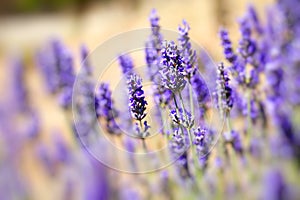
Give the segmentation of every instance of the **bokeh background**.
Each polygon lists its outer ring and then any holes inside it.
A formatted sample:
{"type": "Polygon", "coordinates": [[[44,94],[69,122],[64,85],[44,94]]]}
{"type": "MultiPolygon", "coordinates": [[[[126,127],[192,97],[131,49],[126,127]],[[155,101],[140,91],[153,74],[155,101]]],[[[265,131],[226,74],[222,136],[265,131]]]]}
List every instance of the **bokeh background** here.
{"type": "MultiPolygon", "coordinates": [[[[13,0],[11,1],[0,1],[0,90],[2,107],[1,112],[1,126],[9,124],[14,128],[7,129],[1,128],[0,155],[0,199],[107,199],[105,194],[113,194],[115,190],[121,190],[123,196],[136,196],[129,188],[136,183],[128,180],[138,179],[143,175],[136,176],[128,174],[121,175],[117,172],[95,163],[78,147],[78,143],[74,138],[72,131],[61,108],[57,104],[55,98],[46,93],[41,75],[36,66],[36,53],[45,43],[54,38],[60,38],[71,50],[76,57],[75,65],[78,70],[81,63],[79,47],[84,44],[92,51],[104,41],[117,34],[138,28],[149,27],[148,17],[152,8],[156,8],[161,18],[160,24],[164,29],[177,30],[178,25],[184,18],[188,21],[191,27],[190,35],[192,39],[203,46],[216,61],[222,61],[222,48],[217,34],[220,27],[224,26],[231,32],[231,36],[234,41],[239,35],[237,20],[245,11],[248,3],[253,3],[261,16],[273,1],[269,0],[257,0],[253,1],[239,0],[173,0],[169,1],[157,0],[88,0],[13,0]],[[14,102],[23,99],[11,99],[12,84],[15,74],[11,67],[17,58],[22,59],[26,87],[30,106],[34,108],[35,114],[11,119],[9,113],[15,109],[14,102]],[[37,137],[24,135],[22,123],[29,119],[35,119],[35,115],[38,116],[39,132],[37,137]],[[107,186],[105,182],[107,178],[116,179],[107,186]],[[69,151],[77,152],[72,158],[68,158],[69,151]],[[129,191],[123,191],[120,185],[127,185],[129,191]],[[114,187],[114,181],[122,183],[114,187]],[[101,197],[96,194],[103,190],[101,197]]],[[[152,199],[163,199],[163,197],[154,194],[152,199]]],[[[145,186],[141,185],[137,187],[142,191],[145,186]]]]}

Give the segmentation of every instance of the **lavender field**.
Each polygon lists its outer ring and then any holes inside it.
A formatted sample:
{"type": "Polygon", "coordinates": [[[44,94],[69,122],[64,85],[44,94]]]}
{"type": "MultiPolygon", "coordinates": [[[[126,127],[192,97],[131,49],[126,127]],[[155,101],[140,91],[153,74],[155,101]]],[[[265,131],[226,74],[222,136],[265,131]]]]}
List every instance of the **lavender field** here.
{"type": "Polygon", "coordinates": [[[0,19],[0,78],[0,200],[29,199],[95,200],[118,199],[126,200],[153,199],[227,199],[300,200],[300,97],[300,4],[299,0],[290,0],[239,2],[214,0],[209,2],[189,0],[185,3],[181,1],[115,1],[90,2],[86,5],[75,1],[66,9],[61,2],[62,11],[45,13],[39,4],[24,4],[18,12],[32,12],[32,15],[7,15],[0,19]]]}

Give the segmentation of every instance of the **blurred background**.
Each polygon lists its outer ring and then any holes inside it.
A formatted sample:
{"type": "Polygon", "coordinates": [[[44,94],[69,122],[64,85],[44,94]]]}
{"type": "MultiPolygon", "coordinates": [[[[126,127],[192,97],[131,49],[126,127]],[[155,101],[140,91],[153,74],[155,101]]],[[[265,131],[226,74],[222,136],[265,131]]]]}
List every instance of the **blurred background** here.
{"type": "MultiPolygon", "coordinates": [[[[237,20],[246,10],[248,3],[252,3],[257,9],[260,16],[264,13],[271,0],[257,0],[253,1],[241,0],[172,0],[168,1],[158,0],[22,0],[12,0],[10,1],[0,1],[0,83],[1,105],[11,105],[1,108],[1,125],[10,127],[0,128],[3,136],[0,145],[1,150],[0,199],[105,199],[105,193],[113,193],[112,189],[103,183],[107,176],[116,177],[116,172],[99,165],[95,166],[91,162],[83,163],[87,156],[83,153],[79,153],[69,161],[67,151],[77,151],[78,145],[71,133],[71,129],[61,108],[56,104],[56,100],[45,92],[42,79],[36,67],[35,59],[37,50],[52,38],[60,38],[70,48],[75,58],[75,67],[79,69],[80,59],[79,45],[85,44],[91,51],[103,42],[113,36],[122,32],[145,27],[149,27],[148,17],[152,8],[156,8],[161,19],[160,24],[162,28],[176,31],[183,18],[187,20],[191,26],[190,37],[206,49],[216,62],[223,59],[218,32],[221,26],[228,28],[234,41],[239,35],[237,20]],[[16,64],[15,58],[21,58],[25,81],[29,96],[27,96],[30,105],[36,112],[8,120],[10,114],[15,108],[14,102],[19,100],[11,98],[11,86],[15,76],[12,66],[16,64]],[[39,129],[38,140],[35,136],[19,135],[26,132],[18,124],[27,120],[38,121],[38,127],[30,127],[39,129]],[[90,196],[82,196],[82,190],[87,191],[90,196]],[[100,198],[97,194],[100,190],[104,191],[100,198]],[[5,104],[8,100],[11,104],[5,104]],[[14,126],[18,126],[17,131],[14,126]],[[28,137],[33,139],[23,139],[28,137]]],[[[124,196],[131,196],[133,200],[134,194],[129,191],[124,191],[124,196]]],[[[130,183],[126,183],[127,179],[118,179],[130,188],[130,183]]],[[[123,175],[132,178],[134,175],[123,175]]]]}

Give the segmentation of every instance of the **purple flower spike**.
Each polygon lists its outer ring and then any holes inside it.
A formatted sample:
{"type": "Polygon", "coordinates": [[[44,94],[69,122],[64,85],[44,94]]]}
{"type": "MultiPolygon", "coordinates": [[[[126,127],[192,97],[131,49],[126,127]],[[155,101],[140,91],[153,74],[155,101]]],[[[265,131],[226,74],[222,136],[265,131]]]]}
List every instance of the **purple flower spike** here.
{"type": "Polygon", "coordinates": [[[209,155],[210,146],[212,145],[213,137],[214,136],[212,131],[208,131],[207,129],[198,127],[198,128],[193,130],[194,137],[193,144],[196,145],[197,154],[199,161],[200,164],[203,170],[204,169],[207,167],[207,162],[209,155]]]}
{"type": "Polygon", "coordinates": [[[179,129],[175,129],[171,140],[169,144],[172,155],[173,156],[178,159],[175,164],[181,177],[186,178],[190,177],[190,174],[188,166],[187,149],[188,148],[186,139],[184,135],[184,134],[179,132],[179,129]]]}
{"type": "Polygon", "coordinates": [[[218,72],[217,87],[218,105],[220,110],[222,114],[224,114],[228,113],[231,109],[233,105],[234,100],[233,99],[232,90],[230,86],[229,85],[229,80],[230,80],[228,76],[227,71],[225,71],[223,63],[220,63],[218,66],[218,72]]]}
{"type": "Polygon", "coordinates": [[[228,32],[226,29],[221,29],[219,32],[220,38],[222,42],[222,44],[224,51],[225,58],[231,63],[234,64],[236,62],[237,58],[236,54],[233,51],[232,44],[229,37],[228,32]]]}
{"type": "Polygon", "coordinates": [[[288,196],[287,191],[287,187],[283,176],[279,170],[270,170],[265,176],[264,181],[263,200],[270,200],[268,199],[277,200],[289,199],[288,196]]]}
{"type": "Polygon", "coordinates": [[[142,85],[142,80],[138,75],[134,74],[132,74],[129,78],[127,82],[129,94],[129,104],[132,115],[133,118],[139,121],[140,121],[145,118],[146,114],[145,112],[146,108],[147,102],[145,99],[144,90],[143,92],[142,85]]]}
{"type": "Polygon", "coordinates": [[[123,75],[128,76],[130,76],[132,74],[134,66],[132,59],[129,55],[127,55],[123,54],[125,55],[120,55],[118,59],[119,60],[119,64],[122,70],[123,75]]]}
{"type": "Polygon", "coordinates": [[[146,43],[146,47],[145,51],[146,55],[146,60],[148,68],[148,72],[151,80],[155,82],[157,81],[157,76],[159,73],[161,56],[160,55],[160,50],[161,52],[163,38],[161,32],[160,34],[159,18],[157,13],[155,9],[154,8],[151,12],[149,19],[150,21],[152,34],[149,37],[147,42],[146,43]]]}
{"type": "Polygon", "coordinates": [[[100,118],[104,119],[106,124],[105,126],[108,133],[113,134],[119,135],[120,131],[118,126],[115,120],[118,116],[118,112],[114,107],[114,103],[111,96],[111,92],[109,88],[109,84],[107,83],[101,83],[98,90],[97,91],[95,97],[95,104],[96,114],[98,118],[100,118]]]}
{"type": "Polygon", "coordinates": [[[242,155],[243,153],[243,147],[242,142],[240,136],[238,132],[234,130],[233,130],[230,132],[225,134],[225,137],[226,141],[230,143],[235,151],[239,154],[242,155]]]}
{"type": "Polygon", "coordinates": [[[178,38],[180,49],[180,53],[182,57],[183,64],[185,69],[185,74],[189,80],[194,73],[194,72],[197,67],[197,62],[196,51],[192,50],[192,46],[190,40],[189,34],[188,33],[190,29],[190,27],[188,23],[184,20],[182,22],[182,26],[180,26],[178,27],[179,33],[179,38],[178,38]]]}
{"type": "Polygon", "coordinates": [[[259,19],[257,15],[257,13],[254,7],[252,6],[254,5],[249,5],[248,8],[248,14],[250,21],[251,19],[252,25],[255,29],[257,33],[261,34],[263,33],[263,29],[260,23],[259,19]]]}
{"type": "Polygon", "coordinates": [[[186,84],[186,80],[184,78],[185,74],[184,73],[184,69],[182,61],[182,56],[181,58],[180,53],[177,47],[173,41],[164,43],[162,50],[162,64],[164,65],[160,73],[162,77],[163,86],[175,93],[182,91],[186,84]]]}
{"type": "Polygon", "coordinates": [[[200,113],[201,116],[203,116],[205,112],[206,108],[205,109],[205,105],[209,100],[210,96],[209,92],[208,87],[203,79],[197,71],[192,77],[191,79],[191,83],[193,90],[195,93],[196,99],[197,97],[197,102],[201,109],[203,109],[203,112],[200,113]]]}
{"type": "Polygon", "coordinates": [[[242,57],[247,60],[250,57],[256,52],[256,45],[255,41],[251,38],[251,28],[249,23],[248,18],[245,17],[240,20],[240,30],[242,38],[239,43],[239,47],[238,50],[242,57]]]}
{"type": "Polygon", "coordinates": [[[13,98],[12,101],[15,102],[14,105],[18,111],[23,112],[27,111],[29,108],[27,94],[28,96],[27,91],[25,87],[24,72],[24,66],[21,59],[19,58],[18,58],[14,60],[12,66],[12,93],[13,91],[12,98],[13,98]]]}
{"type": "Polygon", "coordinates": [[[83,66],[82,66],[87,75],[91,75],[92,73],[92,71],[90,63],[88,59],[87,59],[89,51],[88,50],[87,46],[85,45],[81,45],[80,49],[81,61],[83,62],[83,66]]]}

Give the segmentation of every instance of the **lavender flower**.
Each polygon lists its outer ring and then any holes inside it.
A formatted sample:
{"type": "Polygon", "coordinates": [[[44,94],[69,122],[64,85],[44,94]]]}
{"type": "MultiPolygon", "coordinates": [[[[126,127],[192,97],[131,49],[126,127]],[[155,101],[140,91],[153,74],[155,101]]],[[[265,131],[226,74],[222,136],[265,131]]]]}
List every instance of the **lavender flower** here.
{"type": "Polygon", "coordinates": [[[54,134],[54,139],[53,137],[55,149],[55,156],[57,160],[58,161],[62,163],[67,163],[69,162],[71,158],[71,154],[70,150],[68,146],[64,140],[60,132],[58,132],[54,134]]]}
{"type": "Polygon", "coordinates": [[[179,37],[178,39],[180,48],[180,52],[182,59],[183,64],[185,69],[185,73],[189,81],[192,76],[197,68],[197,60],[196,51],[193,50],[192,47],[188,33],[190,29],[190,27],[188,23],[184,20],[182,22],[182,26],[180,26],[178,27],[179,33],[179,37]]]}
{"type": "Polygon", "coordinates": [[[37,57],[37,63],[41,71],[46,83],[47,90],[51,93],[53,94],[59,90],[60,79],[59,78],[58,62],[56,57],[54,54],[54,47],[57,42],[58,44],[58,40],[54,40],[43,49],[38,52],[37,57]]]}
{"type": "Polygon", "coordinates": [[[228,31],[225,29],[221,29],[219,32],[220,38],[222,42],[222,46],[223,46],[225,58],[231,63],[233,64],[235,63],[237,59],[237,55],[233,52],[232,44],[228,34],[228,31]]]}
{"type": "Polygon", "coordinates": [[[87,59],[89,51],[88,53],[88,49],[86,45],[81,45],[80,50],[81,59],[83,66],[84,71],[87,75],[91,75],[92,73],[91,65],[88,59],[87,59]]]}
{"type": "Polygon", "coordinates": [[[248,8],[247,13],[252,25],[256,31],[257,33],[262,34],[263,34],[263,27],[262,27],[256,11],[253,6],[254,5],[249,5],[248,8]]]}
{"type": "Polygon", "coordinates": [[[194,124],[194,120],[192,115],[188,112],[185,109],[185,113],[180,107],[178,110],[171,110],[170,115],[172,119],[175,124],[181,125],[186,128],[190,129],[194,124]]]}
{"type": "Polygon", "coordinates": [[[38,55],[38,62],[42,69],[42,71],[47,81],[47,86],[50,92],[54,93],[59,92],[58,100],[60,105],[64,108],[69,108],[71,104],[72,100],[72,94],[73,86],[75,79],[74,67],[73,58],[71,52],[58,40],[53,40],[50,45],[50,49],[47,49],[38,55]]]}
{"type": "Polygon", "coordinates": [[[251,29],[249,23],[249,21],[247,17],[245,17],[240,20],[240,30],[242,38],[239,43],[239,46],[238,51],[244,59],[247,60],[252,57],[256,50],[256,45],[255,41],[251,38],[251,29]]]}
{"type": "Polygon", "coordinates": [[[271,170],[266,174],[264,178],[264,182],[263,199],[266,200],[271,199],[278,200],[289,199],[287,193],[287,187],[284,178],[282,174],[279,170],[271,170]]]}
{"type": "Polygon", "coordinates": [[[188,165],[187,149],[188,147],[186,139],[184,135],[184,133],[180,133],[179,130],[181,129],[175,129],[171,140],[169,144],[171,152],[173,157],[177,158],[176,165],[179,172],[179,175],[184,178],[186,178],[190,177],[190,173],[188,165]]]}
{"type": "Polygon", "coordinates": [[[109,88],[109,84],[107,83],[101,83],[96,93],[95,98],[95,104],[96,114],[98,118],[101,118],[105,120],[106,126],[106,131],[111,134],[115,134],[118,135],[120,134],[120,130],[115,120],[118,116],[118,112],[114,107],[114,103],[111,96],[111,92],[109,88]]]}
{"type": "Polygon", "coordinates": [[[163,68],[160,72],[160,73],[162,77],[162,83],[166,88],[171,90],[173,93],[179,92],[185,87],[186,83],[186,82],[184,78],[184,68],[182,62],[182,56],[181,58],[180,53],[177,48],[177,47],[173,41],[172,41],[168,43],[164,43],[164,45],[162,49],[162,60],[163,68]]]}
{"type": "Polygon", "coordinates": [[[29,107],[28,100],[28,93],[25,87],[24,72],[24,66],[21,59],[19,58],[17,58],[13,61],[12,66],[12,70],[11,74],[12,80],[11,86],[12,84],[12,97],[11,101],[14,102],[14,105],[17,111],[20,112],[24,112],[28,111],[29,107]]]}
{"type": "Polygon", "coordinates": [[[139,121],[140,121],[145,118],[146,114],[145,112],[146,108],[147,102],[145,99],[144,90],[143,92],[142,85],[142,80],[138,75],[134,74],[132,74],[129,78],[127,82],[129,94],[129,104],[132,115],[133,118],[139,121]]]}
{"type": "Polygon", "coordinates": [[[151,80],[155,82],[157,81],[157,77],[160,67],[161,58],[160,54],[163,38],[161,32],[160,34],[159,18],[155,9],[154,8],[151,12],[149,19],[150,21],[152,34],[149,37],[147,42],[146,43],[146,47],[145,51],[146,55],[146,60],[148,68],[149,75],[151,80]]]}
{"type": "Polygon", "coordinates": [[[210,96],[208,88],[205,82],[198,72],[197,72],[192,76],[191,81],[191,83],[193,90],[195,93],[196,99],[197,97],[197,102],[201,110],[200,112],[200,116],[203,117],[206,110],[207,109],[205,104],[209,101],[210,96]]]}
{"type": "Polygon", "coordinates": [[[134,67],[132,59],[129,55],[123,54],[118,57],[120,68],[121,66],[122,72],[126,77],[129,77],[133,72],[133,67],[134,67]]]}
{"type": "Polygon", "coordinates": [[[193,144],[196,146],[197,155],[199,160],[200,166],[201,164],[202,169],[206,169],[209,155],[210,146],[212,142],[213,137],[212,132],[208,131],[207,129],[198,127],[198,128],[193,130],[194,138],[193,144]]]}
{"type": "Polygon", "coordinates": [[[225,71],[223,63],[220,63],[218,66],[218,71],[217,88],[218,104],[221,114],[228,114],[231,109],[233,105],[233,101],[232,90],[230,86],[229,85],[229,80],[230,80],[227,74],[227,71],[225,71]]]}
{"type": "Polygon", "coordinates": [[[240,136],[238,132],[234,130],[233,130],[229,132],[224,135],[225,136],[225,140],[231,144],[233,148],[238,154],[242,155],[243,153],[243,147],[242,142],[240,136]]]}

